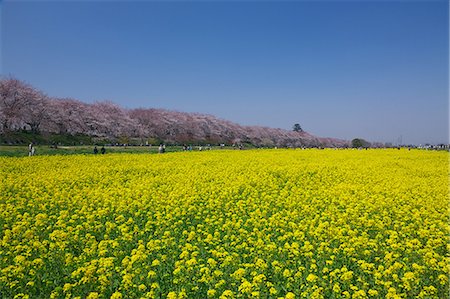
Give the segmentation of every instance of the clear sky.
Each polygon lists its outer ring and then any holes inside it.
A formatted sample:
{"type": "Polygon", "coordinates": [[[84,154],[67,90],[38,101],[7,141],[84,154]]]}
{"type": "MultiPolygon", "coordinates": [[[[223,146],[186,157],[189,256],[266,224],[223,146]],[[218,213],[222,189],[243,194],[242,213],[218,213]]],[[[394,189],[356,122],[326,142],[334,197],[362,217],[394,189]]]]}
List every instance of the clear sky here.
{"type": "Polygon", "coordinates": [[[163,108],[181,111],[207,113],[245,125],[259,125],[290,129],[294,123],[300,123],[305,130],[318,136],[348,139],[359,137],[372,141],[414,143],[431,143],[448,142],[449,86],[449,5],[448,0],[410,1],[184,1],[5,1],[1,3],[1,73],[23,80],[54,97],[72,97],[87,102],[109,100],[128,108],[140,107],[163,108]]]}

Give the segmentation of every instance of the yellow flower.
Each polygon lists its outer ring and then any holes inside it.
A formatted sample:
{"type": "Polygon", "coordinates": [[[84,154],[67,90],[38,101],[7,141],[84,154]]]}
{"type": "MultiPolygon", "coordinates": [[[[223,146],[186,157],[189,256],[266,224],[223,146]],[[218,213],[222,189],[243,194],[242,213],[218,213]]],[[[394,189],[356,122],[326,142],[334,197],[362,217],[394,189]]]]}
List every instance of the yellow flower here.
{"type": "Polygon", "coordinates": [[[441,274],[438,276],[438,280],[441,285],[445,285],[447,284],[449,279],[448,280],[448,276],[443,274],[441,274]]]}
{"type": "Polygon", "coordinates": [[[232,274],[231,275],[234,279],[239,281],[244,276],[246,272],[245,269],[241,268],[238,269],[232,274]]]}
{"type": "Polygon", "coordinates": [[[355,299],[363,299],[367,298],[366,292],[363,290],[359,290],[355,291],[352,295],[352,298],[355,299]]]}
{"type": "Polygon", "coordinates": [[[234,298],[234,295],[232,291],[230,290],[225,290],[219,298],[220,299],[229,299],[234,298]]]}
{"type": "Polygon", "coordinates": [[[285,297],[285,299],[294,299],[295,298],[295,294],[291,292],[288,292],[285,297]]]}
{"type": "Polygon", "coordinates": [[[172,291],[173,292],[169,292],[167,295],[167,299],[177,299],[177,293],[172,291]]]}
{"type": "Polygon", "coordinates": [[[166,297],[171,284],[176,298],[201,297],[204,286],[212,289],[207,292],[208,298],[247,298],[289,296],[286,290],[296,290],[297,297],[317,299],[333,295],[337,298],[407,298],[436,298],[448,289],[450,270],[447,266],[448,237],[448,152],[419,150],[280,150],[212,151],[200,153],[174,153],[170,156],[158,155],[110,154],[107,160],[95,155],[47,156],[30,159],[0,157],[0,204],[2,224],[2,266],[0,278],[0,293],[10,297],[81,298],[78,293],[88,297],[108,297],[111,283],[116,282],[113,298],[141,296],[145,298],[166,297]],[[44,282],[35,279],[44,274],[48,277],[44,282]],[[57,273],[70,273],[54,280],[57,273]]]}
{"type": "Polygon", "coordinates": [[[337,283],[336,282],[333,286],[333,292],[337,293],[341,293],[341,289],[339,284],[337,283]]]}
{"type": "Polygon", "coordinates": [[[342,281],[350,281],[353,277],[353,271],[347,271],[343,273],[340,278],[341,278],[342,281]]]}
{"type": "Polygon", "coordinates": [[[377,297],[378,295],[379,294],[377,290],[369,289],[368,293],[369,295],[369,296],[373,297],[377,297]]]}
{"type": "Polygon", "coordinates": [[[99,294],[96,292],[91,292],[91,294],[90,292],[86,298],[87,299],[95,299],[99,298],[99,294]]]}
{"type": "Polygon", "coordinates": [[[158,259],[154,259],[156,260],[153,260],[151,265],[154,267],[156,267],[160,265],[160,261],[158,259]]]}
{"type": "Polygon", "coordinates": [[[239,287],[239,290],[240,292],[246,294],[244,293],[250,294],[252,291],[252,285],[249,281],[245,280],[243,280],[243,281],[239,287]]]}
{"type": "Polygon", "coordinates": [[[314,282],[316,281],[318,277],[317,276],[313,274],[309,274],[306,279],[308,282],[314,282]]]}
{"type": "Polygon", "coordinates": [[[211,289],[207,291],[207,296],[210,297],[214,297],[217,292],[215,291],[217,290],[211,289]]]}
{"type": "Polygon", "coordinates": [[[119,292],[118,291],[114,292],[111,296],[110,299],[119,299],[123,298],[122,294],[119,292]]]}
{"type": "Polygon", "coordinates": [[[140,284],[138,287],[139,291],[143,292],[143,290],[144,292],[147,288],[145,284],[140,284]]]}

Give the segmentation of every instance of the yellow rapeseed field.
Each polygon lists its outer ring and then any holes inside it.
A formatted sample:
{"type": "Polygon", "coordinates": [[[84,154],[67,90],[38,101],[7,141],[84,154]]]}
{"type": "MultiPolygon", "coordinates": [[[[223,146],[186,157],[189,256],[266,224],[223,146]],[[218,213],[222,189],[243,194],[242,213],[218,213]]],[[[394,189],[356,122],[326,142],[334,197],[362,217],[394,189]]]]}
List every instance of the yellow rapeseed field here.
{"type": "Polygon", "coordinates": [[[81,155],[14,158],[0,158],[0,298],[300,298],[448,298],[449,278],[448,153],[413,150],[274,150],[189,152],[158,155],[136,154],[81,155]]]}

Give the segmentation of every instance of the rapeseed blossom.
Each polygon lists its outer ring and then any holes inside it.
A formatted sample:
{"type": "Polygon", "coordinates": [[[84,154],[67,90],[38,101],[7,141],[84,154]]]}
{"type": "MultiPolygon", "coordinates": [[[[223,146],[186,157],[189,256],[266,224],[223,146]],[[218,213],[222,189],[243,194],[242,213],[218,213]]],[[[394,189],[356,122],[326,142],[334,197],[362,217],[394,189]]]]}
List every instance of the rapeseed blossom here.
{"type": "Polygon", "coordinates": [[[276,150],[224,151],[174,153],[166,155],[113,154],[105,156],[84,155],[40,157],[29,159],[0,157],[0,293],[3,298],[316,298],[448,298],[449,278],[448,156],[448,152],[381,150],[276,150]]]}

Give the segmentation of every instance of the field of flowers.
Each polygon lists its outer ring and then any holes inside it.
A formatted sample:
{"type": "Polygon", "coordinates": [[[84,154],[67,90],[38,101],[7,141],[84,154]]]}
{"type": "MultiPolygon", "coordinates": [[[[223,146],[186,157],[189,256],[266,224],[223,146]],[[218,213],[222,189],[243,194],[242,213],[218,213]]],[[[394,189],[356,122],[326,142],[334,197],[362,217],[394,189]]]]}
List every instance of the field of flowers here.
{"type": "Polygon", "coordinates": [[[449,276],[449,187],[448,153],[412,150],[263,150],[237,151],[219,151],[174,153],[161,155],[137,154],[77,155],[70,156],[0,157],[0,298],[292,298],[448,298],[449,276]]]}

